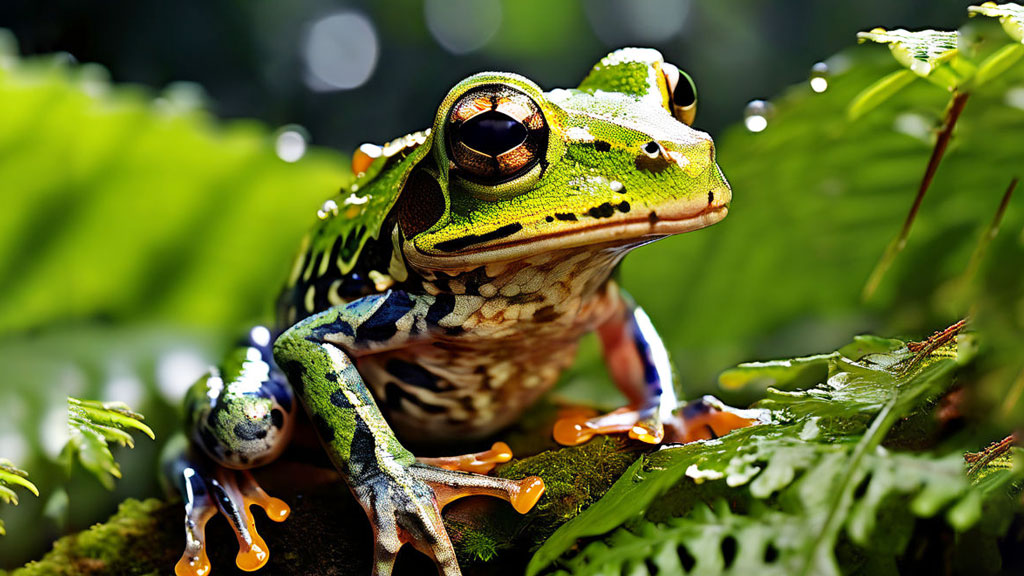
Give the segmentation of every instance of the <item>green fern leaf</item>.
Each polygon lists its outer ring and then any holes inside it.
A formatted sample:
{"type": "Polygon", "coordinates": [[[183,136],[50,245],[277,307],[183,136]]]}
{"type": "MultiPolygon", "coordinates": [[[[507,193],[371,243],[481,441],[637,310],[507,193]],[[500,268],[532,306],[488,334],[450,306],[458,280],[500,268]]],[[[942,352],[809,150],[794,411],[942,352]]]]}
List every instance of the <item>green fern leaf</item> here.
{"type": "Polygon", "coordinates": [[[968,12],[970,16],[982,15],[989,17],[998,18],[1007,34],[1015,40],[1019,42],[1024,42],[1024,7],[1015,3],[1007,3],[998,5],[993,2],[987,2],[979,6],[968,6],[968,12]]]}
{"type": "Polygon", "coordinates": [[[828,379],[811,389],[787,392],[770,389],[768,398],[757,405],[770,411],[770,423],[736,431],[719,439],[663,449],[640,460],[598,502],[559,529],[536,553],[527,572],[537,575],[583,538],[604,536],[561,564],[572,573],[591,574],[721,573],[840,574],[835,548],[842,542],[871,553],[872,570],[893,564],[913,533],[914,518],[941,516],[955,531],[967,530],[980,519],[986,499],[1005,494],[1021,472],[1005,464],[984,489],[970,478],[960,454],[904,453],[887,448],[882,444],[897,421],[929,405],[952,385],[957,370],[972,360],[975,347],[972,337],[958,334],[962,322],[922,343],[865,338],[835,353],[806,359],[747,365],[733,373],[756,379],[759,371],[779,381],[789,381],[812,366],[827,363],[828,379]],[[709,508],[707,501],[728,501],[709,508]]]}
{"type": "MultiPolygon", "coordinates": [[[[21,487],[28,490],[38,497],[39,493],[35,485],[27,479],[28,474],[23,470],[16,467],[13,463],[6,459],[0,457],[0,501],[15,505],[19,504],[17,494],[12,487],[21,487]]],[[[4,524],[0,519],[0,535],[6,535],[4,524]]]]}
{"type": "Polygon", "coordinates": [[[121,478],[120,468],[109,448],[108,443],[115,442],[123,446],[134,447],[134,443],[129,431],[134,430],[141,431],[151,438],[155,438],[153,431],[141,421],[144,416],[133,411],[122,402],[101,402],[89,400],[82,400],[68,397],[70,437],[62,452],[62,459],[69,471],[75,458],[108,489],[113,489],[114,478],[121,478]]]}

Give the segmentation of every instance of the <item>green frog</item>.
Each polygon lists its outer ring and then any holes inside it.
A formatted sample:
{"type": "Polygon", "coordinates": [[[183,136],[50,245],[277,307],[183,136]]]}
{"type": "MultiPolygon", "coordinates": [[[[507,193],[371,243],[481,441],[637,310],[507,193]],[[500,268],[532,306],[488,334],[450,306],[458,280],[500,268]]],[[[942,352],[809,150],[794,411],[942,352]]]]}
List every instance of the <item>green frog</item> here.
{"type": "Polygon", "coordinates": [[[486,475],[492,467],[513,457],[504,442],[477,454],[418,459],[400,440],[451,442],[489,437],[511,424],[554,383],[573,360],[579,338],[596,330],[612,377],[630,404],[604,416],[570,415],[554,425],[554,438],[562,444],[579,444],[598,434],[627,434],[633,439],[654,444],[712,438],[753,420],[710,399],[680,403],[668,355],[648,317],[612,279],[613,270],[630,250],[658,239],[712,225],[726,216],[732,193],[716,162],[712,138],[692,127],[697,93],[691,79],[654,50],[626,48],[603,57],[576,88],[542,91],[534,82],[513,73],[480,73],[458,83],[441,102],[431,128],[379,146],[363,145],[353,154],[354,183],[322,206],[315,226],[304,240],[279,301],[278,332],[256,327],[247,342],[192,387],[185,401],[191,447],[166,466],[186,502],[186,549],[175,570],[179,576],[203,576],[211,572],[203,527],[218,510],[228,518],[241,546],[236,562],[245,571],[264,566],[270,551],[256,530],[249,506],[262,506],[272,521],[285,520],[289,506],[262,490],[249,471],[275,460],[287,443],[301,404],[334,467],[365,511],[374,529],[373,574],[390,575],[399,549],[407,543],[434,559],[442,575],[461,574],[439,511],[453,499],[485,494],[507,500],[519,513],[527,513],[543,494],[544,482],[537,476],[514,481],[486,475]]]}

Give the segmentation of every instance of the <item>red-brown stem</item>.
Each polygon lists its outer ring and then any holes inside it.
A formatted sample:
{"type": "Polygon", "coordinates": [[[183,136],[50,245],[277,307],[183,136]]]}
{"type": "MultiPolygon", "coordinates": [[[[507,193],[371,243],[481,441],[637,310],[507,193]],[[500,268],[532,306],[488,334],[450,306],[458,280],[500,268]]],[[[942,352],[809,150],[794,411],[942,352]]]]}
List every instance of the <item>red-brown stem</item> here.
{"type": "Polygon", "coordinates": [[[950,140],[956,123],[966,104],[970,93],[964,92],[954,92],[948,108],[942,128],[939,133],[916,197],[903,225],[901,232],[887,247],[883,255],[869,277],[862,292],[862,298],[867,299],[872,296],[895,258],[903,249],[924,197],[932,181],[950,140]]]}
{"type": "Polygon", "coordinates": [[[966,104],[970,93],[964,92],[955,92],[953,96],[942,128],[938,136],[917,194],[900,233],[898,242],[902,245],[908,236],[921,204],[926,193],[929,188],[951,138],[954,127],[966,104]]]}

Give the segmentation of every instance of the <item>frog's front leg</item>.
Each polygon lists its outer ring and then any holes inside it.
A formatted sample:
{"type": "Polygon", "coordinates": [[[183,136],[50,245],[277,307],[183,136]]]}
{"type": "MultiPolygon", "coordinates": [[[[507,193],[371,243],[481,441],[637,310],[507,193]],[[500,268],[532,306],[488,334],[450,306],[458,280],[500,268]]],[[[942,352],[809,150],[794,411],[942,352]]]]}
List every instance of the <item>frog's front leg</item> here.
{"type": "Polygon", "coordinates": [[[434,559],[440,572],[449,576],[461,573],[440,514],[441,508],[453,499],[478,494],[507,499],[521,514],[531,509],[544,490],[542,481],[535,477],[514,481],[433,467],[416,461],[415,457],[399,442],[385,420],[351,358],[357,355],[397,348],[441,330],[444,318],[455,309],[451,297],[411,296],[400,290],[365,297],[307,318],[283,334],[275,343],[273,354],[300,396],[330,457],[370,519],[375,534],[374,575],[389,575],[399,549],[407,542],[434,559]]]}
{"type": "Polygon", "coordinates": [[[674,380],[674,372],[664,345],[645,312],[623,291],[612,286],[615,309],[608,320],[597,328],[607,366],[613,380],[629,401],[628,407],[594,418],[578,415],[561,419],[555,424],[554,435],[557,442],[566,445],[580,444],[599,434],[628,433],[630,438],[653,444],[664,442],[686,442],[720,436],[734,429],[751,425],[759,419],[756,411],[734,409],[709,396],[691,402],[680,408],[674,380]]]}
{"type": "Polygon", "coordinates": [[[190,440],[168,448],[164,465],[165,475],[179,490],[185,505],[186,548],[175,568],[177,576],[204,576],[212,570],[206,553],[205,525],[218,511],[226,517],[237,537],[239,548],[236,563],[242,570],[251,571],[262,567],[269,559],[269,549],[257,531],[249,509],[253,505],[262,506],[270,519],[279,522],[286,519],[291,510],[284,502],[265,494],[248,470],[266,464],[277,457],[290,437],[295,404],[290,386],[274,364],[269,346],[270,334],[263,328],[256,328],[248,344],[234,349],[220,366],[198,380],[186,395],[185,408],[190,440]]]}

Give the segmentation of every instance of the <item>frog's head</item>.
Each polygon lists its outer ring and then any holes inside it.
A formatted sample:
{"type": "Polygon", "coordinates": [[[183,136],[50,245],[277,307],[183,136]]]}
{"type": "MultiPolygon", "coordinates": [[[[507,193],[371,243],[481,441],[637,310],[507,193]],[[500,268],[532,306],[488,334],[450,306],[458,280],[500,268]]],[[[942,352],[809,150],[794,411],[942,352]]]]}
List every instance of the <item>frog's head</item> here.
{"type": "Polygon", "coordinates": [[[486,73],[471,76],[454,87],[440,105],[431,134],[432,158],[426,158],[407,183],[398,204],[399,219],[406,242],[403,250],[412,265],[434,269],[454,269],[526,257],[551,250],[596,245],[635,246],[665,236],[709,226],[725,217],[732,193],[715,161],[714,143],[706,133],[690,128],[697,102],[692,81],[653,50],[628,48],[614,52],[597,64],[577,89],[557,89],[546,93],[530,80],[514,74],[486,73]]]}

